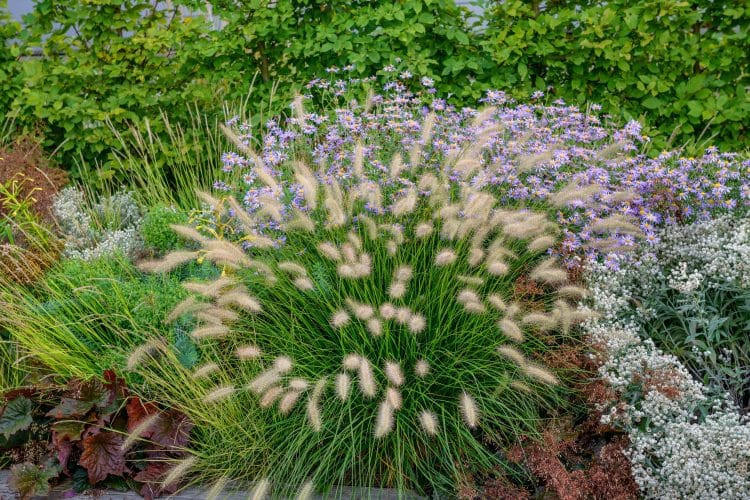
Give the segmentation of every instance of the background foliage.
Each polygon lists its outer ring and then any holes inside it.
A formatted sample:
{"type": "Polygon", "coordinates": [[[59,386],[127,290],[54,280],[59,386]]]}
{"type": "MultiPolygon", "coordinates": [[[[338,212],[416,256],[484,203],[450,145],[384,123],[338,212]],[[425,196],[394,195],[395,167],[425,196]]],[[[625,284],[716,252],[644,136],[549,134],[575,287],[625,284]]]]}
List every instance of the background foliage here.
{"type": "MultiPolygon", "coordinates": [[[[122,164],[111,151],[128,147],[116,135],[144,125],[146,118],[155,137],[169,136],[161,111],[166,110],[174,126],[191,124],[190,105],[212,119],[223,115],[223,101],[241,98],[254,85],[253,98],[245,104],[256,119],[277,90],[288,96],[294,85],[325,74],[328,68],[354,66],[354,74],[366,78],[392,62],[416,76],[433,78],[437,90],[460,105],[474,101],[486,88],[504,90],[514,97],[526,98],[535,90],[576,103],[599,102],[612,115],[643,120],[657,150],[665,148],[673,132],[675,146],[700,137],[715,135],[714,143],[726,150],[745,146],[750,105],[747,49],[750,3],[706,0],[590,1],[479,1],[484,13],[477,15],[451,0],[355,1],[280,0],[272,3],[258,0],[167,1],[125,0],[37,0],[22,29],[9,19],[4,0],[0,0],[0,112],[14,114],[20,126],[42,128],[49,150],[57,149],[62,163],[73,170],[80,161],[101,164],[107,177],[122,178],[122,164]]],[[[203,139],[188,134],[186,144],[203,139]]],[[[168,157],[157,160],[168,171],[168,157]]]]}

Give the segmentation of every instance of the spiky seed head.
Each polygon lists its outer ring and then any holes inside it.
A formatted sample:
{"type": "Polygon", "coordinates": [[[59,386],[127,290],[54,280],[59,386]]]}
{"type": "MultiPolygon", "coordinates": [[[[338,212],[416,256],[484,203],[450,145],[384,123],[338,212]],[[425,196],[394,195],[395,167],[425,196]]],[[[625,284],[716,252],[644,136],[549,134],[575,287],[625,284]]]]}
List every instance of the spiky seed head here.
{"type": "Polygon", "coordinates": [[[472,290],[467,288],[462,290],[458,294],[457,299],[461,304],[465,304],[471,302],[480,302],[479,296],[472,290]]]}
{"type": "Polygon", "coordinates": [[[472,397],[467,392],[463,392],[460,397],[460,408],[463,419],[467,426],[473,429],[478,425],[479,415],[479,411],[476,403],[472,397]]]}
{"type": "Polygon", "coordinates": [[[128,357],[126,368],[128,371],[132,371],[144,360],[149,357],[152,357],[159,347],[155,339],[150,339],[143,344],[135,348],[128,357]]]}
{"type": "Polygon", "coordinates": [[[390,166],[390,176],[394,179],[398,178],[400,174],[404,167],[402,155],[398,154],[394,154],[391,161],[390,166]]]}
{"type": "Polygon", "coordinates": [[[485,252],[480,248],[472,248],[469,253],[468,262],[470,266],[474,267],[480,264],[484,258],[485,252]]]}
{"type": "Polygon", "coordinates": [[[396,242],[393,240],[388,240],[386,243],[386,249],[389,256],[395,256],[398,250],[398,246],[396,242]]]}
{"type": "Polygon", "coordinates": [[[400,410],[402,406],[402,397],[400,392],[396,388],[390,387],[386,391],[386,401],[392,406],[395,411],[400,410]]]}
{"type": "Polygon", "coordinates": [[[374,317],[367,320],[367,329],[372,336],[377,337],[382,334],[382,324],[380,319],[374,317]]]}
{"type": "Polygon", "coordinates": [[[266,390],[262,396],[259,403],[262,408],[267,408],[271,407],[282,394],[285,390],[279,386],[273,386],[266,390]]]}
{"type": "Polygon", "coordinates": [[[172,467],[166,475],[162,483],[163,487],[167,488],[180,482],[183,477],[194,467],[198,460],[196,456],[191,456],[191,457],[181,460],[172,467]]]}
{"type": "Polygon", "coordinates": [[[347,233],[347,238],[348,240],[358,252],[362,250],[362,242],[358,235],[352,231],[351,231],[347,233]]]}
{"type": "Polygon", "coordinates": [[[433,232],[434,228],[431,223],[421,223],[416,226],[415,231],[415,236],[418,238],[424,238],[428,236],[433,232]]]}
{"type": "Polygon", "coordinates": [[[231,330],[225,325],[212,325],[208,326],[199,327],[190,332],[190,336],[194,339],[198,340],[208,338],[221,338],[227,335],[231,330]]]}
{"type": "Polygon", "coordinates": [[[333,327],[338,329],[342,328],[349,323],[350,319],[349,315],[346,311],[342,310],[338,310],[332,315],[330,322],[333,327]]]}
{"type": "Polygon", "coordinates": [[[308,421],[312,428],[318,433],[322,427],[322,417],[319,404],[323,392],[326,386],[327,378],[323,377],[317,381],[315,386],[308,400],[307,409],[306,407],[307,413],[308,421]]]}
{"type": "Polygon", "coordinates": [[[427,361],[423,359],[416,361],[415,368],[415,373],[419,378],[423,378],[427,376],[430,372],[431,367],[427,361]]]}
{"type": "Polygon", "coordinates": [[[397,217],[401,217],[414,211],[418,200],[416,190],[411,187],[405,195],[394,203],[391,208],[391,213],[397,217]]]}
{"type": "Polygon", "coordinates": [[[194,313],[194,317],[201,322],[206,323],[206,326],[211,325],[222,325],[225,323],[231,323],[236,321],[239,319],[239,315],[235,312],[225,307],[209,307],[198,312],[194,313]]]}
{"type": "Polygon", "coordinates": [[[280,373],[286,373],[292,370],[293,364],[292,360],[286,356],[278,356],[274,361],[274,369],[280,373]]]}
{"type": "Polygon", "coordinates": [[[394,277],[396,281],[398,281],[406,283],[411,279],[413,275],[413,271],[411,266],[403,265],[398,267],[394,273],[394,277]]]}
{"type": "Polygon", "coordinates": [[[303,391],[307,389],[309,385],[307,380],[300,378],[292,378],[289,382],[289,388],[298,391],[303,391]]]}
{"type": "Polygon", "coordinates": [[[523,342],[524,338],[523,333],[518,325],[512,320],[508,318],[504,318],[498,321],[498,326],[502,333],[511,340],[518,343],[523,342]]]}
{"type": "Polygon", "coordinates": [[[496,294],[492,294],[486,297],[486,298],[490,305],[494,308],[499,311],[505,311],[507,307],[504,300],[500,296],[496,294]]]}
{"type": "Polygon", "coordinates": [[[538,365],[530,363],[526,363],[522,368],[524,374],[541,382],[552,385],[557,385],[559,382],[556,376],[548,370],[538,365]]]}
{"type": "Polygon", "coordinates": [[[528,385],[523,382],[519,381],[515,380],[508,385],[513,388],[521,391],[527,393],[533,393],[533,389],[528,385]]]}
{"type": "Polygon", "coordinates": [[[426,321],[423,315],[414,313],[416,314],[412,314],[408,321],[407,325],[410,332],[414,334],[422,332],[426,326],[426,321]]]}
{"type": "Polygon", "coordinates": [[[529,313],[522,318],[521,322],[526,325],[532,325],[537,327],[541,331],[548,331],[553,329],[557,327],[559,322],[556,318],[550,315],[539,313],[529,313]]]}
{"type": "Polygon", "coordinates": [[[368,305],[359,303],[354,300],[350,298],[346,298],[346,303],[349,308],[356,318],[362,321],[365,321],[373,317],[374,313],[374,309],[368,305]]]}
{"type": "Polygon", "coordinates": [[[244,291],[240,290],[236,290],[225,294],[219,297],[216,302],[218,306],[224,306],[233,305],[249,313],[260,313],[263,309],[261,304],[254,298],[249,295],[244,291]]]}
{"type": "Polygon", "coordinates": [[[337,375],[336,380],[336,393],[338,397],[341,401],[346,401],[348,398],[350,393],[351,379],[348,373],[342,372],[337,375]]]}
{"type": "Polygon", "coordinates": [[[266,500],[268,496],[268,492],[270,488],[270,483],[268,479],[264,478],[255,484],[255,486],[252,491],[251,495],[247,500],[266,500]]]}
{"type": "Polygon", "coordinates": [[[359,386],[363,395],[368,398],[372,398],[376,395],[377,388],[373,373],[372,368],[369,362],[366,358],[361,358],[358,371],[359,379],[359,386]]]}
{"type": "Polygon", "coordinates": [[[560,296],[573,299],[581,299],[587,297],[589,293],[585,288],[580,287],[572,285],[567,285],[569,286],[564,286],[557,289],[556,293],[560,296]]]}
{"type": "Polygon", "coordinates": [[[507,264],[501,261],[498,260],[487,263],[487,272],[494,276],[501,276],[506,274],[509,269],[507,264]]]}
{"type": "Polygon", "coordinates": [[[358,261],[357,257],[357,253],[355,248],[352,244],[347,242],[341,248],[341,252],[345,261],[348,263],[354,263],[358,261]]]}
{"type": "Polygon", "coordinates": [[[456,278],[459,282],[464,283],[470,286],[478,287],[483,285],[485,283],[484,279],[480,278],[481,277],[462,275],[458,275],[456,278]]]}
{"type": "Polygon", "coordinates": [[[337,267],[337,271],[340,277],[346,279],[352,279],[357,278],[359,274],[352,265],[348,264],[342,264],[337,267]]]}
{"type": "Polygon", "coordinates": [[[314,284],[309,278],[305,277],[299,277],[294,280],[294,285],[299,289],[303,291],[308,291],[314,289],[314,284]]]}
{"type": "Polygon", "coordinates": [[[392,431],[394,420],[394,410],[387,400],[380,403],[376,419],[376,424],[374,434],[377,439],[384,437],[392,431]]]}
{"type": "Polygon", "coordinates": [[[513,318],[519,313],[521,309],[518,303],[514,302],[513,302],[505,308],[505,314],[507,318],[513,318]]]}
{"type": "Polygon", "coordinates": [[[431,436],[437,435],[438,429],[438,421],[436,415],[432,412],[428,410],[424,410],[420,412],[419,418],[420,424],[424,432],[431,436]]]}
{"type": "Polygon", "coordinates": [[[345,369],[355,371],[353,370],[358,370],[362,361],[362,357],[357,354],[348,354],[343,360],[342,365],[345,369]]]}
{"type": "Polygon", "coordinates": [[[322,255],[329,259],[337,262],[342,259],[341,253],[337,247],[332,243],[328,242],[324,242],[319,244],[317,248],[322,255]]]}
{"type": "Polygon", "coordinates": [[[507,345],[502,345],[497,348],[497,353],[513,362],[520,367],[524,367],[526,364],[526,360],[523,354],[517,349],[511,346],[507,345]]]}
{"type": "Polygon", "coordinates": [[[281,398],[279,402],[279,411],[284,415],[288,415],[294,407],[298,401],[303,391],[295,390],[290,390],[285,393],[281,398]]]}
{"type": "Polygon", "coordinates": [[[464,305],[465,312],[466,311],[473,314],[482,314],[486,311],[486,307],[480,302],[466,302],[464,305]]]}
{"type": "Polygon", "coordinates": [[[404,381],[403,373],[402,372],[399,363],[394,361],[386,361],[384,366],[384,370],[387,377],[391,384],[398,386],[402,385],[404,381]]]}
{"type": "Polygon", "coordinates": [[[207,404],[219,402],[227,399],[233,395],[235,391],[234,387],[230,385],[224,385],[217,388],[211,391],[203,398],[203,402],[207,404]]]}
{"type": "Polygon", "coordinates": [[[297,494],[296,500],[311,500],[313,497],[314,489],[314,485],[313,481],[307,481],[301,487],[297,494]]]}
{"type": "Polygon", "coordinates": [[[148,431],[160,417],[160,413],[154,413],[142,419],[134,429],[128,435],[120,447],[121,451],[126,451],[148,431]]]}
{"type": "Polygon", "coordinates": [[[285,261],[278,264],[280,270],[289,274],[301,276],[306,276],[307,272],[305,268],[301,265],[293,262],[285,261]]]}
{"type": "Polygon", "coordinates": [[[263,354],[260,348],[254,345],[247,345],[236,348],[236,355],[239,359],[243,360],[252,359],[256,359],[258,358],[263,354]]]}
{"type": "Polygon", "coordinates": [[[540,236],[532,240],[528,245],[528,249],[533,252],[538,252],[545,251],[553,246],[557,239],[551,236],[545,235],[544,236],[540,236]]]}
{"type": "Polygon", "coordinates": [[[396,281],[391,284],[388,291],[389,296],[394,299],[399,299],[403,297],[406,292],[406,284],[400,281],[396,281]]]}
{"type": "Polygon", "coordinates": [[[274,369],[270,369],[261,373],[252,380],[248,385],[248,389],[259,395],[266,391],[270,387],[277,384],[281,379],[280,373],[274,369]]]}
{"type": "Polygon", "coordinates": [[[198,379],[206,377],[211,374],[219,370],[219,365],[213,362],[208,362],[196,369],[193,374],[193,379],[198,379]]]}
{"type": "Polygon", "coordinates": [[[444,249],[437,254],[435,258],[435,266],[444,266],[452,264],[456,261],[456,255],[454,251],[449,249],[444,249]]]}
{"type": "Polygon", "coordinates": [[[398,323],[403,325],[408,323],[412,316],[412,311],[407,307],[400,307],[396,309],[396,313],[395,318],[398,323]]]}
{"type": "Polygon", "coordinates": [[[353,165],[355,174],[357,178],[361,178],[363,174],[364,156],[364,145],[359,141],[355,144],[354,151],[354,158],[353,165]]]}
{"type": "Polygon", "coordinates": [[[170,271],[179,266],[186,263],[197,259],[199,255],[199,252],[191,251],[176,251],[169,254],[160,260],[140,262],[137,267],[142,271],[146,272],[161,273],[170,271]]]}
{"type": "Polygon", "coordinates": [[[391,304],[386,302],[380,306],[379,311],[381,317],[386,320],[389,320],[394,318],[396,314],[396,308],[391,304]]]}

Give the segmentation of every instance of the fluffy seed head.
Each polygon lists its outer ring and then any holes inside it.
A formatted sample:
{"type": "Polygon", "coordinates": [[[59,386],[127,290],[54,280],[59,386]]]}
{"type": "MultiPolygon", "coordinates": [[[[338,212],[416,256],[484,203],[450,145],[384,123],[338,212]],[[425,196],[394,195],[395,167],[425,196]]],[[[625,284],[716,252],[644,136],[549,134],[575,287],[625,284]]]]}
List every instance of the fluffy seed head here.
{"type": "Polygon", "coordinates": [[[359,303],[347,297],[346,301],[347,305],[356,318],[364,322],[374,316],[374,310],[371,306],[364,304],[359,303]]]}
{"type": "Polygon", "coordinates": [[[404,383],[404,378],[399,363],[394,361],[385,361],[384,369],[386,376],[392,385],[399,386],[404,383]]]}
{"type": "Polygon", "coordinates": [[[371,398],[375,396],[377,389],[371,365],[367,359],[361,358],[358,371],[359,379],[359,386],[362,394],[368,398],[371,398]]]}
{"type": "Polygon", "coordinates": [[[557,385],[559,382],[557,378],[548,370],[536,364],[526,363],[522,368],[524,374],[541,382],[552,385],[557,385]]]}
{"type": "Polygon", "coordinates": [[[418,377],[423,378],[427,376],[430,372],[430,365],[426,360],[422,359],[416,362],[415,367],[415,373],[418,377]]]}
{"type": "Polygon", "coordinates": [[[337,262],[341,260],[341,253],[337,247],[333,244],[329,242],[324,242],[319,244],[317,248],[320,252],[324,256],[329,259],[337,262]]]}
{"type": "Polygon", "coordinates": [[[280,373],[277,370],[271,369],[263,372],[253,379],[248,386],[248,389],[259,395],[266,391],[270,387],[278,383],[281,379],[280,373]]]}
{"type": "Polygon", "coordinates": [[[301,391],[305,390],[309,387],[308,381],[302,378],[294,378],[289,381],[289,387],[294,390],[301,391]]]}
{"type": "Polygon", "coordinates": [[[134,349],[128,357],[126,367],[128,371],[132,371],[144,360],[149,357],[152,357],[159,347],[155,339],[151,339],[134,349]]]}
{"type": "Polygon", "coordinates": [[[408,323],[412,316],[412,311],[407,307],[400,307],[396,309],[396,313],[395,318],[398,323],[403,325],[408,323]]]}
{"type": "Polygon", "coordinates": [[[313,496],[314,490],[314,484],[312,481],[308,481],[303,484],[297,494],[296,500],[311,500],[313,496]]]}
{"type": "Polygon", "coordinates": [[[199,327],[190,332],[190,336],[195,339],[216,338],[220,338],[225,336],[231,331],[228,327],[224,325],[213,325],[209,326],[199,327]]]}
{"type": "Polygon", "coordinates": [[[284,415],[289,414],[296,404],[300,397],[303,391],[294,390],[290,390],[284,394],[279,402],[279,411],[284,415]]]}
{"type": "Polygon", "coordinates": [[[470,286],[478,287],[483,285],[485,281],[481,278],[474,276],[460,275],[456,277],[458,281],[466,284],[470,286]]]}
{"type": "Polygon", "coordinates": [[[169,487],[179,482],[194,466],[197,462],[199,458],[192,456],[183,460],[182,460],[172,467],[169,472],[165,477],[162,483],[163,487],[169,487]]]}
{"type": "Polygon", "coordinates": [[[341,248],[341,252],[345,261],[349,263],[353,263],[357,261],[357,253],[355,247],[350,243],[345,243],[341,248]]]}
{"type": "Polygon", "coordinates": [[[262,396],[259,403],[262,408],[268,408],[274,404],[284,391],[280,386],[273,386],[266,391],[262,396]]]}
{"type": "Polygon", "coordinates": [[[470,266],[474,267],[480,264],[484,258],[485,252],[480,248],[472,248],[469,253],[468,262],[470,266]]]}
{"type": "Polygon", "coordinates": [[[524,367],[526,364],[526,360],[522,353],[517,349],[511,346],[507,345],[502,345],[497,348],[497,352],[504,357],[512,361],[520,367],[524,367]]]}
{"type": "Polygon", "coordinates": [[[210,362],[203,365],[194,371],[193,378],[198,379],[206,377],[212,373],[219,370],[219,365],[213,362],[210,362]]]}
{"type": "Polygon", "coordinates": [[[219,402],[227,399],[233,395],[235,391],[234,387],[230,385],[224,385],[226,386],[221,386],[215,389],[210,392],[203,398],[203,402],[207,404],[219,402]]]}
{"type": "Polygon", "coordinates": [[[460,397],[460,403],[461,413],[464,421],[469,428],[474,428],[478,425],[479,411],[475,401],[467,392],[463,392],[460,397]]]}
{"type": "Polygon", "coordinates": [[[392,431],[394,420],[394,410],[387,400],[384,400],[379,406],[376,421],[375,430],[374,434],[376,438],[382,438],[392,431]]]}
{"type": "Polygon", "coordinates": [[[394,280],[402,282],[407,282],[413,277],[413,272],[411,266],[405,265],[398,267],[394,273],[394,280]]]}
{"type": "Polygon", "coordinates": [[[338,397],[341,401],[345,401],[348,399],[350,392],[351,378],[348,373],[342,372],[337,375],[336,380],[336,393],[338,397]]]}
{"type": "Polygon", "coordinates": [[[266,500],[270,486],[270,481],[264,478],[257,482],[253,490],[251,495],[248,500],[266,500]]]}
{"type": "Polygon", "coordinates": [[[423,315],[419,314],[412,314],[408,321],[407,325],[410,332],[415,334],[421,332],[425,329],[426,325],[426,321],[423,315]]]}
{"type": "Polygon", "coordinates": [[[299,277],[294,280],[294,285],[299,289],[303,291],[308,291],[314,289],[314,284],[309,278],[305,277],[299,277]]]}
{"type": "Polygon", "coordinates": [[[307,272],[304,267],[296,263],[288,261],[285,261],[278,264],[279,269],[289,274],[301,276],[306,276],[307,272]]]}
{"type": "Polygon", "coordinates": [[[362,361],[362,357],[357,354],[348,354],[344,359],[342,364],[345,369],[355,371],[353,370],[358,370],[360,365],[362,361]]]}
{"type": "Polygon", "coordinates": [[[367,320],[367,329],[372,336],[377,337],[382,334],[382,324],[380,319],[374,317],[367,320]]]}
{"type": "Polygon", "coordinates": [[[416,226],[415,231],[415,236],[418,238],[424,238],[428,236],[432,233],[434,228],[431,223],[421,223],[416,226]]]}
{"type": "Polygon", "coordinates": [[[455,252],[449,249],[441,250],[436,256],[435,261],[435,266],[444,266],[449,265],[455,262],[456,258],[455,252]]]}
{"type": "Polygon", "coordinates": [[[350,316],[346,311],[342,310],[338,310],[332,315],[330,322],[333,327],[338,329],[344,327],[350,320],[350,316]]]}
{"type": "Polygon", "coordinates": [[[275,359],[274,364],[274,369],[280,373],[287,373],[292,369],[293,365],[292,361],[289,357],[285,356],[280,356],[275,359]]]}
{"type": "Polygon", "coordinates": [[[540,236],[534,239],[529,243],[528,248],[530,251],[537,252],[544,251],[548,249],[554,245],[556,241],[554,237],[546,235],[544,236],[540,236]]]}
{"type": "Polygon", "coordinates": [[[247,345],[236,348],[236,355],[239,359],[244,360],[251,359],[255,359],[261,356],[262,352],[260,348],[254,345],[247,345]]]}
{"type": "Polygon", "coordinates": [[[494,276],[501,276],[507,273],[509,268],[507,264],[498,260],[487,263],[487,272],[494,276]]]}
{"type": "Polygon", "coordinates": [[[402,406],[402,397],[400,392],[396,389],[392,387],[389,387],[386,392],[386,401],[392,406],[394,410],[400,410],[402,406]]]}
{"type": "Polygon", "coordinates": [[[394,299],[398,299],[402,298],[406,291],[406,284],[400,281],[396,281],[391,284],[388,291],[389,296],[394,299]]]}
{"type": "Polygon", "coordinates": [[[435,436],[438,431],[438,423],[436,415],[432,412],[428,410],[424,410],[420,413],[419,418],[420,424],[425,433],[431,436],[435,436]]]}
{"type": "Polygon", "coordinates": [[[394,318],[396,314],[396,309],[391,303],[385,303],[380,306],[379,311],[381,317],[386,320],[389,320],[394,318]]]}
{"type": "Polygon", "coordinates": [[[131,445],[141,438],[153,425],[160,417],[159,413],[154,413],[141,420],[135,428],[128,435],[122,444],[120,448],[123,452],[129,449],[131,445]]]}
{"type": "Polygon", "coordinates": [[[480,302],[467,302],[464,304],[464,308],[467,312],[475,314],[482,314],[486,311],[486,307],[480,302]]]}
{"type": "Polygon", "coordinates": [[[487,300],[492,307],[499,311],[505,311],[507,307],[504,300],[500,296],[496,294],[492,294],[487,296],[487,300]]]}
{"type": "Polygon", "coordinates": [[[523,333],[517,324],[513,320],[506,318],[504,318],[498,321],[498,326],[504,335],[514,342],[523,342],[524,338],[523,333]]]}
{"type": "Polygon", "coordinates": [[[461,304],[465,304],[471,302],[480,302],[479,296],[472,290],[468,289],[461,290],[458,294],[457,299],[461,304]]]}
{"type": "Polygon", "coordinates": [[[307,413],[308,421],[312,428],[318,433],[322,427],[322,418],[319,403],[327,382],[327,378],[324,377],[317,381],[308,401],[307,408],[306,407],[307,413]]]}

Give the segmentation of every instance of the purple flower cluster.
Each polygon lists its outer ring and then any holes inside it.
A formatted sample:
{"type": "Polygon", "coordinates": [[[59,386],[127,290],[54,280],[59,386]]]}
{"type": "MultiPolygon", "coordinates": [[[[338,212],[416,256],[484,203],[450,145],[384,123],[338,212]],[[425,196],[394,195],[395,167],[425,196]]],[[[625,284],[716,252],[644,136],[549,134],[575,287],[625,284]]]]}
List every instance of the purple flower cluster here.
{"type": "MultiPolygon", "coordinates": [[[[488,91],[480,103],[496,108],[481,125],[474,123],[480,110],[469,108],[457,109],[434,95],[433,81],[386,68],[386,82],[375,78],[327,81],[320,78],[308,83],[305,106],[312,102],[328,102],[330,112],[314,113],[307,109],[303,116],[269,120],[262,131],[262,157],[269,174],[277,179],[281,188],[271,194],[257,183],[252,161],[232,151],[223,155],[224,173],[241,171],[243,183],[230,186],[228,177],[217,182],[217,189],[236,191],[250,212],[257,210],[263,197],[272,196],[284,206],[305,210],[301,187],[295,183],[285,163],[301,160],[320,172],[322,183],[335,179],[345,186],[352,177],[356,144],[362,144],[367,177],[395,195],[415,182],[415,177],[408,164],[399,178],[389,178],[387,165],[395,152],[407,151],[420,139],[425,115],[435,113],[434,132],[429,144],[423,145],[421,163],[429,168],[442,169],[446,158],[475,143],[480,130],[492,125],[499,129],[483,146],[483,164],[471,180],[476,187],[496,191],[505,202],[513,205],[543,202],[568,183],[602,186],[592,203],[582,201],[557,212],[558,221],[566,228],[560,251],[570,266],[597,257],[591,245],[598,236],[586,229],[601,218],[620,213],[637,221],[647,241],[656,242],[658,227],[705,218],[750,207],[750,160],[743,160],[735,153],[720,153],[712,147],[698,158],[683,158],[678,151],[666,151],[653,158],[645,154],[649,139],[642,135],[641,124],[634,120],[619,128],[593,104],[585,111],[558,100],[546,106],[543,93],[534,94],[530,103],[518,104],[501,91],[488,91]],[[624,191],[631,194],[626,200],[611,194],[624,191]],[[419,91],[411,91],[408,84],[414,80],[419,91]],[[365,87],[378,90],[366,95],[365,87]]],[[[259,135],[248,124],[230,123],[246,144],[259,135]]],[[[637,243],[631,234],[613,234],[623,248],[637,243]]]]}

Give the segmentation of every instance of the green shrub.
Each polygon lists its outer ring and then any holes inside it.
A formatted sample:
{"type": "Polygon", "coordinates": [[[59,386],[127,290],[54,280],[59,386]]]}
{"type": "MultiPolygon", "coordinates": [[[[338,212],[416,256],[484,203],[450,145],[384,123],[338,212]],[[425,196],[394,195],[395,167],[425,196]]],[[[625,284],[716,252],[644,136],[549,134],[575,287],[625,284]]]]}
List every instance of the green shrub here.
{"type": "Polygon", "coordinates": [[[663,149],[673,132],[678,143],[699,137],[708,126],[706,137],[716,135],[715,143],[725,148],[742,148],[746,146],[750,113],[748,39],[750,28],[750,6],[736,2],[716,2],[711,0],[671,1],[645,1],[614,0],[603,2],[556,1],[552,2],[511,0],[493,3],[487,14],[486,49],[493,60],[493,70],[486,85],[524,97],[535,90],[548,91],[553,95],[577,104],[598,103],[610,114],[636,118],[647,123],[657,149],[663,149]]]}
{"type": "Polygon", "coordinates": [[[163,207],[159,206],[150,209],[145,215],[141,227],[141,232],[146,247],[161,253],[176,249],[178,245],[182,240],[169,226],[172,224],[186,224],[188,221],[188,216],[185,212],[169,207],[163,207]]]}
{"type": "MultiPolygon", "coordinates": [[[[267,477],[274,485],[274,494],[291,494],[285,488],[311,481],[324,491],[335,485],[382,486],[452,494],[466,474],[498,474],[504,463],[484,442],[503,447],[521,435],[534,435],[541,420],[563,408],[565,371],[556,374],[544,367],[544,356],[571,338],[569,326],[580,318],[563,298],[566,293],[580,294],[582,290],[567,286],[568,276],[545,252],[562,233],[544,212],[505,209],[494,196],[473,190],[463,179],[453,182],[430,167],[423,170],[421,150],[415,146],[403,175],[414,176],[416,185],[400,190],[389,187],[380,193],[367,180],[378,168],[361,165],[346,190],[333,177],[320,184],[313,173],[297,161],[292,172],[304,190],[305,206],[282,219],[278,202],[264,197],[263,208],[254,220],[233,199],[212,201],[212,206],[230,208],[244,230],[252,255],[227,240],[206,238],[185,227],[179,231],[202,245],[200,251],[171,253],[161,260],[142,263],[141,268],[161,273],[192,259],[211,261],[224,270],[218,280],[185,282],[193,295],[176,307],[169,317],[192,320],[191,335],[199,344],[202,362],[194,371],[185,369],[169,354],[150,363],[148,356],[164,350],[158,343],[148,343],[133,352],[130,363],[149,385],[196,422],[196,457],[187,462],[203,479],[267,477]],[[285,244],[255,233],[256,224],[277,226],[285,244]],[[534,281],[537,293],[519,294],[518,283],[534,281]]],[[[451,160],[470,169],[480,148],[472,148],[451,160]]],[[[388,187],[395,181],[401,164],[394,160],[394,175],[382,183],[388,187]]],[[[430,143],[429,117],[422,142],[430,143]]],[[[261,158],[254,156],[258,173],[264,170],[261,158]]],[[[276,182],[266,175],[266,189],[276,182]]]]}
{"type": "MultiPolygon", "coordinates": [[[[20,87],[18,78],[19,66],[16,61],[17,55],[17,47],[12,44],[12,40],[19,36],[20,30],[20,25],[12,19],[7,7],[7,0],[0,0],[0,121],[2,121],[10,110],[13,99],[18,92],[20,87]]],[[[2,139],[2,134],[0,134],[0,139],[2,139]]]]}

